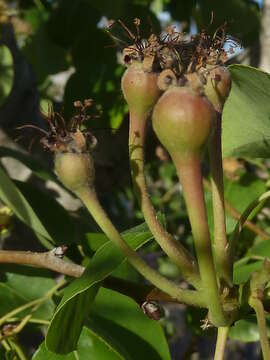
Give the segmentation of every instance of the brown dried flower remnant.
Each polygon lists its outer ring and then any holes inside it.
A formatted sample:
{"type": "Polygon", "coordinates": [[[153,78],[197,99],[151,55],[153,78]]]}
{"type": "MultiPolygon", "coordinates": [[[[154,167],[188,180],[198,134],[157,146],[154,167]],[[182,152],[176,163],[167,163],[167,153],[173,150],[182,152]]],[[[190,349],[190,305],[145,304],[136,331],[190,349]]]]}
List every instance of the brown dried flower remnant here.
{"type": "Polygon", "coordinates": [[[60,113],[53,111],[53,108],[51,107],[48,115],[44,117],[48,124],[50,130],[46,131],[33,125],[23,125],[17,129],[33,128],[46,136],[40,137],[40,142],[44,148],[53,152],[58,152],[84,153],[94,148],[97,144],[97,140],[91,132],[82,128],[86,121],[98,116],[89,115],[88,110],[93,104],[93,99],[87,99],[82,102],[78,100],[73,103],[73,105],[76,110],[76,114],[72,117],[70,121],[66,122],[64,118],[60,113]]]}
{"type": "Polygon", "coordinates": [[[176,31],[175,27],[168,26],[162,34],[158,35],[151,33],[147,39],[142,38],[140,28],[141,22],[137,17],[134,21],[135,32],[134,33],[120,20],[115,21],[110,23],[109,29],[109,33],[114,40],[117,40],[112,34],[113,29],[118,23],[132,44],[128,44],[124,41],[117,39],[123,46],[123,61],[128,66],[134,61],[138,61],[143,63],[146,70],[160,72],[165,69],[169,69],[173,71],[178,80],[187,74],[195,72],[202,73],[208,66],[217,65],[223,65],[227,59],[227,54],[224,48],[225,41],[231,43],[229,47],[229,52],[232,53],[237,42],[226,35],[226,23],[217,29],[213,36],[209,35],[205,29],[199,33],[187,39],[187,34],[176,31]]]}

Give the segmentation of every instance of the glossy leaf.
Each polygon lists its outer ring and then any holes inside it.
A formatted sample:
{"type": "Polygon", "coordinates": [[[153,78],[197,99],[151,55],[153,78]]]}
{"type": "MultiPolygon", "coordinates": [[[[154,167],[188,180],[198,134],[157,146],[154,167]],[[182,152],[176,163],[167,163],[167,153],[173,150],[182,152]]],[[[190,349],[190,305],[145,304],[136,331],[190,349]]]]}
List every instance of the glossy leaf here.
{"type": "Polygon", "coordinates": [[[101,337],[106,339],[108,337],[112,339],[112,343],[119,344],[125,349],[126,355],[125,359],[134,360],[142,358],[150,360],[167,360],[171,359],[167,342],[161,326],[159,322],[149,319],[143,312],[137,303],[132,299],[117,292],[107,289],[101,288],[93,304],[92,309],[91,316],[88,324],[92,330],[97,332],[101,337]]]}
{"type": "Polygon", "coordinates": [[[270,154],[270,119],[269,115],[270,111],[270,75],[260,70],[248,66],[240,65],[231,65],[230,70],[232,77],[232,89],[229,97],[225,104],[223,116],[223,156],[245,156],[253,158],[259,157],[268,158],[270,154]]]}
{"type": "Polygon", "coordinates": [[[87,359],[108,360],[126,360],[123,356],[108,343],[97,335],[90,329],[84,327],[78,342],[77,350],[69,354],[63,355],[56,354],[49,351],[43,342],[34,355],[32,360],[83,360],[87,359]]]}
{"type": "MultiPolygon", "coordinates": [[[[90,307],[92,301],[101,281],[111,274],[125,259],[120,249],[115,246],[111,241],[109,241],[99,248],[90,262],[81,278],[75,280],[65,289],[63,298],[57,308],[48,330],[46,338],[46,344],[49,350],[59,353],[68,353],[75,349],[85,318],[89,315],[90,307]],[[63,326],[63,324],[73,324],[73,326],[63,326]],[[59,333],[59,327],[63,330],[59,333]]],[[[145,223],[124,233],[124,239],[133,249],[137,249],[148,241],[153,238],[145,223]]]]}

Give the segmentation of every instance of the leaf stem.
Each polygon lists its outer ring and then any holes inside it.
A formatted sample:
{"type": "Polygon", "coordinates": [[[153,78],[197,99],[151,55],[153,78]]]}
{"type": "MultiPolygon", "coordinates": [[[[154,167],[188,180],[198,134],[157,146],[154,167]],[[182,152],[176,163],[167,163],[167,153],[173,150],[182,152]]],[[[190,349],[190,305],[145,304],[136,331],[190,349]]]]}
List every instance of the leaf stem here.
{"type": "Polygon", "coordinates": [[[254,310],[256,314],[258,325],[260,336],[260,341],[264,360],[269,360],[270,358],[270,350],[269,343],[267,335],[267,329],[266,322],[263,305],[261,300],[260,299],[253,296],[251,296],[249,300],[249,304],[254,310]]]}
{"type": "Polygon", "coordinates": [[[146,128],[148,113],[143,113],[143,114],[130,110],[129,148],[131,173],[136,195],[142,210],[145,220],[156,240],[163,250],[179,268],[183,275],[183,277],[195,287],[199,289],[201,286],[201,282],[196,262],[192,256],[181,244],[176,241],[174,237],[165,230],[159,222],[156,216],[154,208],[149,197],[144,172],[144,147],[146,128]]]}
{"type": "Polygon", "coordinates": [[[216,344],[214,360],[223,360],[224,358],[226,343],[228,335],[229,329],[229,327],[219,327],[218,329],[217,340],[216,344]]]}
{"type": "Polygon", "coordinates": [[[195,154],[190,157],[184,158],[175,156],[173,160],[176,167],[180,182],[182,186],[194,239],[195,247],[199,264],[199,268],[206,300],[209,308],[210,320],[216,326],[226,326],[227,322],[220,299],[211,246],[211,242],[210,237],[202,183],[201,167],[200,162],[200,156],[195,154]]]}
{"type": "Polygon", "coordinates": [[[94,190],[88,187],[82,187],[76,191],[77,196],[81,199],[97,223],[111,241],[113,241],[117,247],[119,247],[127,258],[127,259],[143,276],[157,287],[179,301],[187,304],[202,307],[200,306],[205,306],[205,302],[201,292],[198,291],[186,290],[181,289],[178,285],[162,276],[156,271],[149,266],[147,264],[136,252],[128,246],[110,220],[100,204],[98,199],[94,190]]]}

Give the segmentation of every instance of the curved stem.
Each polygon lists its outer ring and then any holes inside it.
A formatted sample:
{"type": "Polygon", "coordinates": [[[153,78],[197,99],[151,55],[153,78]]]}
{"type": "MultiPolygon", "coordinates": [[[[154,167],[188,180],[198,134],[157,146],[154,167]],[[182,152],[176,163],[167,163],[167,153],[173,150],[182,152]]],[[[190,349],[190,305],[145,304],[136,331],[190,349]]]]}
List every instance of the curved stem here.
{"type": "Polygon", "coordinates": [[[108,217],[106,213],[100,204],[97,198],[95,191],[86,187],[84,187],[77,190],[76,194],[83,202],[97,223],[111,241],[113,241],[117,247],[119,247],[127,258],[127,259],[143,276],[157,287],[179,301],[187,304],[201,307],[205,305],[204,297],[202,297],[202,293],[198,291],[186,290],[181,289],[178,285],[167,279],[149,266],[146,263],[133,249],[128,246],[108,217]]]}
{"type": "Polygon", "coordinates": [[[220,327],[219,326],[218,331],[216,346],[215,351],[214,360],[223,360],[224,358],[226,343],[228,335],[229,329],[229,327],[220,327]]]}
{"type": "Polygon", "coordinates": [[[193,234],[203,288],[209,309],[210,317],[211,322],[216,326],[226,326],[227,322],[220,299],[214,264],[207,218],[202,183],[202,179],[199,154],[184,159],[175,157],[173,158],[184,194],[190,222],[193,234]]]}
{"type": "Polygon", "coordinates": [[[148,114],[139,114],[130,110],[129,150],[131,173],[136,195],[140,204],[145,220],[148,225],[150,230],[158,243],[164,251],[178,267],[182,273],[184,278],[196,288],[201,288],[201,283],[200,278],[195,260],[189,252],[179,243],[175,240],[173,236],[166,231],[159,222],[156,216],[155,211],[148,194],[144,172],[144,146],[146,127],[146,123],[148,114]]]}
{"type": "Polygon", "coordinates": [[[264,311],[263,305],[260,299],[251,296],[250,300],[249,301],[250,306],[253,308],[256,314],[258,325],[260,336],[261,350],[262,348],[263,358],[265,360],[269,360],[270,358],[270,350],[269,343],[267,335],[267,329],[264,311]]]}
{"type": "Polygon", "coordinates": [[[232,273],[230,270],[230,258],[229,246],[226,234],[226,222],[225,215],[224,194],[223,173],[222,160],[221,137],[221,113],[217,112],[216,127],[214,133],[209,140],[209,153],[211,177],[212,197],[214,224],[214,245],[216,265],[218,278],[226,281],[229,286],[232,286],[232,273]]]}

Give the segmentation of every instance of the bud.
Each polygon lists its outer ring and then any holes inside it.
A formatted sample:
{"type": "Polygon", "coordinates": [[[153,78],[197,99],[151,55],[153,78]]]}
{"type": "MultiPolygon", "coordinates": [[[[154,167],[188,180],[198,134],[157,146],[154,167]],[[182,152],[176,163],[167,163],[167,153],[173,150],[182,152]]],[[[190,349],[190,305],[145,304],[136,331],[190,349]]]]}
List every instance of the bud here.
{"type": "Polygon", "coordinates": [[[147,315],[150,319],[155,320],[160,320],[163,316],[164,318],[164,310],[157,302],[151,301],[146,301],[142,303],[141,307],[145,315],[147,315]]]}

